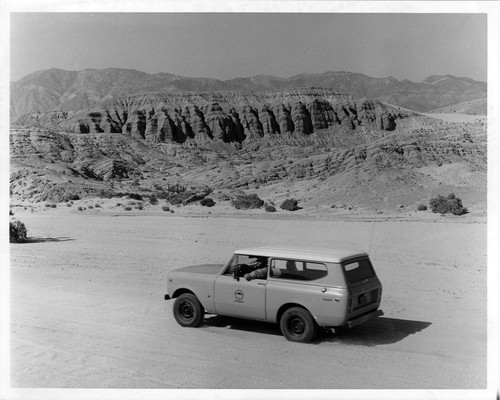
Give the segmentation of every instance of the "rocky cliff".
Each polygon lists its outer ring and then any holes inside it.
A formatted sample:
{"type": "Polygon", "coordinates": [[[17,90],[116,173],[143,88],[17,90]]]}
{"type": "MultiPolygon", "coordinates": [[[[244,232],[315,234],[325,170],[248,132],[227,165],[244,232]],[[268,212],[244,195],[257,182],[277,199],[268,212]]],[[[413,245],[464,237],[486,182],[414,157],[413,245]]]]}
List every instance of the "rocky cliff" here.
{"type": "Polygon", "coordinates": [[[37,126],[77,133],[119,133],[154,143],[182,143],[202,145],[212,142],[234,143],[240,145],[245,141],[259,140],[263,138],[299,138],[313,135],[318,132],[326,132],[333,135],[337,132],[346,130],[351,131],[361,127],[379,130],[391,131],[395,129],[397,119],[405,117],[409,114],[375,100],[338,94],[331,90],[323,89],[296,89],[294,90],[255,93],[234,91],[218,93],[195,93],[168,95],[137,95],[108,101],[87,110],[72,112],[53,112],[25,115],[17,120],[18,125],[37,126]]]}

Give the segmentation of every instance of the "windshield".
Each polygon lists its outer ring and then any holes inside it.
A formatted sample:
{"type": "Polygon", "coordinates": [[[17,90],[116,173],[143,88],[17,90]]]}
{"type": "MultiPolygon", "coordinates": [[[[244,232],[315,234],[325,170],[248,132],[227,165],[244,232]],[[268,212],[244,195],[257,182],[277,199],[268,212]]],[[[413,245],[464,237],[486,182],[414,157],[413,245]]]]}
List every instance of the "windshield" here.
{"type": "Polygon", "coordinates": [[[350,283],[356,283],[375,276],[370,260],[367,258],[357,260],[345,263],[343,266],[347,278],[350,283]]]}

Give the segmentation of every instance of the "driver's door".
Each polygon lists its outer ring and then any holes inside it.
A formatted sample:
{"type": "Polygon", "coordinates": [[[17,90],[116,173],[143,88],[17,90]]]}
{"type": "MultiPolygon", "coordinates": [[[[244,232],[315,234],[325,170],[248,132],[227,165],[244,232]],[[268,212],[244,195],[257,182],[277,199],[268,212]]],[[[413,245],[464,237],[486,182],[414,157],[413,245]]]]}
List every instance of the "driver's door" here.
{"type": "MultiPolygon", "coordinates": [[[[232,261],[228,269],[218,276],[215,282],[214,299],[216,313],[224,315],[250,318],[264,320],[266,319],[266,313],[265,306],[267,279],[254,279],[248,282],[245,278],[236,279],[229,269],[237,263],[245,263],[241,259],[232,261]]],[[[234,257],[242,257],[240,254],[234,257]]]]}

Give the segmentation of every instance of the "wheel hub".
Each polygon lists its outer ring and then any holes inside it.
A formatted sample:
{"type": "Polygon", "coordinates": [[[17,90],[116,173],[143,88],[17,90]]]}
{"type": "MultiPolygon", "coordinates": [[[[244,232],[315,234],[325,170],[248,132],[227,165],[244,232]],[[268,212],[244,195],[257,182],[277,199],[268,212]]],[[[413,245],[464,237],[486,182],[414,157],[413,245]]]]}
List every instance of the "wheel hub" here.
{"type": "Polygon", "coordinates": [[[305,330],[305,324],[302,318],[295,317],[297,318],[293,318],[290,322],[290,330],[294,335],[299,336],[303,334],[305,330]]]}
{"type": "Polygon", "coordinates": [[[188,319],[192,319],[194,314],[194,312],[193,308],[190,303],[182,303],[180,307],[180,311],[183,318],[188,319]]]}

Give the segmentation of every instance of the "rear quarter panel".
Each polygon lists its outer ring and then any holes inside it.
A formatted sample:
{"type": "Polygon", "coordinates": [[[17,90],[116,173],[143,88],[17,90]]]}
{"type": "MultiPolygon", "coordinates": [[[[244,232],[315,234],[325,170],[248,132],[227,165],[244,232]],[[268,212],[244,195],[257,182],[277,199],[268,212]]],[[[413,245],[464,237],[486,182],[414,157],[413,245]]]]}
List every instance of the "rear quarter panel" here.
{"type": "Polygon", "coordinates": [[[286,280],[281,280],[270,278],[267,285],[267,291],[266,314],[270,322],[278,322],[278,315],[279,311],[283,305],[294,304],[300,305],[308,310],[316,321],[319,326],[338,326],[344,324],[347,316],[348,300],[348,292],[346,288],[327,286],[321,284],[310,282],[286,280]]]}

